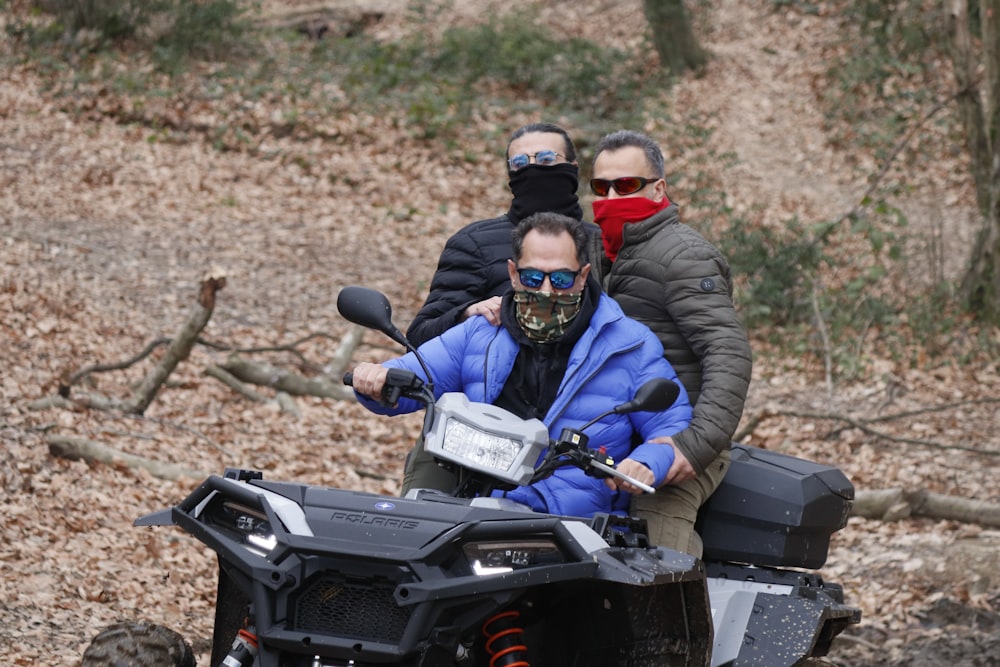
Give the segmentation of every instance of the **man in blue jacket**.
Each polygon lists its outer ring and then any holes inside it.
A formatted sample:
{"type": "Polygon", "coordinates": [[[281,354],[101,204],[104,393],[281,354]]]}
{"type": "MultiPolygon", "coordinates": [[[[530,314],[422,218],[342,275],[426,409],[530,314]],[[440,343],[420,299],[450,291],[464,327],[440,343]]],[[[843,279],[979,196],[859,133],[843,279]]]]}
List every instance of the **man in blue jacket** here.
{"type": "MultiPolygon", "coordinates": [[[[497,405],[523,418],[541,418],[555,439],[565,427],[578,428],[597,415],[633,398],[638,387],[655,376],[678,380],[657,339],[647,327],[626,317],[591,277],[587,254],[588,235],[579,221],[557,213],[543,212],[520,221],[513,234],[513,258],[506,263],[511,289],[502,297],[497,324],[478,314],[421,345],[419,349],[432,375],[436,396],[451,391],[463,391],[471,400],[497,405]]],[[[663,482],[673,462],[673,447],[651,442],[681,432],[690,422],[691,408],[685,390],[669,410],[606,416],[586,430],[593,445],[602,446],[619,463],[618,470],[654,488],[663,482]],[[633,446],[633,432],[641,435],[641,444],[633,446]]],[[[539,511],[576,516],[590,516],[597,512],[628,513],[631,495],[642,493],[640,488],[613,478],[598,480],[568,465],[541,482],[506,493],[539,511]]],[[[403,367],[425,377],[413,353],[380,364],[360,363],[354,370],[354,387],[364,405],[381,415],[411,412],[421,407],[414,401],[404,400],[388,409],[378,403],[389,367],[403,367]]]]}
{"type": "MultiPolygon", "coordinates": [[[[509,286],[507,262],[511,255],[511,234],[518,222],[536,212],[558,212],[578,220],[584,216],[577,197],[579,173],[576,148],[567,131],[554,123],[536,122],[517,128],[509,138],[504,159],[512,199],[507,212],[499,216],[470,223],[452,235],[441,252],[426,300],[408,327],[405,335],[413,345],[418,346],[471,317],[481,315],[494,324],[499,323],[501,298],[509,286]]],[[[453,475],[437,465],[424,450],[421,437],[407,456],[402,488],[404,494],[411,488],[449,489],[456,483],[453,475]]],[[[585,228],[598,237],[599,229],[588,222],[585,228]]]]}

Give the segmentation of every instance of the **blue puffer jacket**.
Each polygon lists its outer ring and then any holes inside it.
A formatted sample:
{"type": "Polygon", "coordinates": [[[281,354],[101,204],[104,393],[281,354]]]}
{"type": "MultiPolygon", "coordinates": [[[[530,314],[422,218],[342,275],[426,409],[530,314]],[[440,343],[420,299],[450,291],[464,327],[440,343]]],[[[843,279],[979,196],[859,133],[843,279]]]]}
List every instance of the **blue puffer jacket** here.
{"type": "MultiPolygon", "coordinates": [[[[663,356],[662,345],[646,326],[625,317],[615,301],[602,294],[589,326],[573,348],[559,393],[544,420],[554,440],[565,427],[579,428],[595,416],[633,398],[638,387],[655,376],[677,381],[676,373],[663,356]]],[[[433,376],[436,396],[457,390],[464,393],[474,402],[494,403],[514,365],[519,345],[504,327],[491,325],[478,315],[426,342],[419,349],[433,376]]],[[[658,413],[642,412],[623,415],[608,415],[586,430],[591,448],[603,446],[617,463],[629,457],[646,465],[655,475],[654,487],[661,485],[673,460],[672,447],[647,442],[654,437],[674,435],[688,426],[692,410],[684,387],[673,407],[658,413]],[[634,430],[645,442],[632,450],[631,441],[634,430]]],[[[520,487],[505,494],[539,511],[570,516],[591,516],[596,512],[626,513],[629,506],[629,494],[610,491],[603,481],[567,465],[550,477],[529,487],[520,487]]],[[[360,394],[358,398],[372,412],[391,415],[412,412],[422,408],[416,401],[403,398],[395,408],[387,408],[360,394]]],[[[385,362],[384,366],[406,368],[427,379],[413,353],[385,362]]]]}

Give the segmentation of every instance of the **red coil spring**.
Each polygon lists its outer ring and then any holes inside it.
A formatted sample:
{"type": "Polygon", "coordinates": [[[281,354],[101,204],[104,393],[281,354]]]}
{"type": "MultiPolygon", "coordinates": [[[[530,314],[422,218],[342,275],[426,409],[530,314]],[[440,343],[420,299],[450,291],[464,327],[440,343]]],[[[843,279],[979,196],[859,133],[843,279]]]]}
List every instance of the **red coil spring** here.
{"type": "Polygon", "coordinates": [[[523,628],[514,624],[521,613],[515,610],[509,610],[495,615],[484,622],[482,630],[487,639],[485,645],[487,651],[491,656],[489,667],[531,667],[527,659],[527,646],[522,643],[523,628]]]}

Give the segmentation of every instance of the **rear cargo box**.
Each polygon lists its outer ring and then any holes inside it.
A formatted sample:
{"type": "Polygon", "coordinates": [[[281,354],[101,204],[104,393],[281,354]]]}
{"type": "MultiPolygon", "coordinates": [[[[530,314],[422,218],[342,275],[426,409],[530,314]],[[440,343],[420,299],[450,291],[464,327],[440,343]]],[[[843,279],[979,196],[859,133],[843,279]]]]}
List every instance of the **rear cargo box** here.
{"type": "Polygon", "coordinates": [[[697,529],[704,542],[704,560],[729,560],[763,566],[818,568],[825,564],[831,535],[846,524],[854,494],[854,487],[845,475],[837,468],[774,452],[733,443],[732,464],[724,480],[700,512],[697,529]]]}

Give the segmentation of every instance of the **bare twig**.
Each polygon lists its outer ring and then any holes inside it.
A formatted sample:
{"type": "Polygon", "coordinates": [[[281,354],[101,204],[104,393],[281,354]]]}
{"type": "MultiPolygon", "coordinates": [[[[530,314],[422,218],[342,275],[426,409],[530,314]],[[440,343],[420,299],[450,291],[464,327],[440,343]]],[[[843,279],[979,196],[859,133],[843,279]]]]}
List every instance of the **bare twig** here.
{"type": "Polygon", "coordinates": [[[152,341],[138,354],[122,362],[103,364],[97,364],[85,367],[73,373],[62,383],[60,383],[59,394],[64,397],[68,397],[70,388],[91,373],[105,372],[124,369],[130,367],[150,355],[157,347],[171,343],[171,338],[159,338],[152,341]]]}
{"type": "Polygon", "coordinates": [[[132,418],[159,424],[192,435],[231,459],[236,459],[237,455],[216,442],[200,431],[187,425],[164,419],[151,417],[144,415],[126,415],[126,417],[132,418]]]}
{"type": "Polygon", "coordinates": [[[321,332],[316,332],[286,344],[245,348],[240,348],[199,338],[197,342],[202,345],[212,349],[240,354],[253,354],[269,352],[287,352],[296,356],[304,368],[316,372],[323,372],[323,369],[308,361],[302,353],[296,348],[300,345],[316,338],[326,338],[332,340],[338,340],[331,335],[321,332]]]}
{"type": "Polygon", "coordinates": [[[832,353],[830,340],[819,304],[816,281],[812,283],[811,297],[812,305],[816,321],[816,325],[822,339],[824,355],[825,383],[826,385],[828,398],[832,400],[833,394],[832,367],[832,353]]]}
{"type": "Polygon", "coordinates": [[[856,216],[867,207],[870,199],[889,170],[895,159],[923,126],[935,115],[953,101],[973,90],[979,84],[977,79],[934,104],[909,130],[897,143],[886,159],[880,171],[869,179],[869,186],[861,197],[859,202],[849,211],[840,216],[827,230],[831,231],[846,220],[856,216]]]}
{"type": "MultiPolygon", "coordinates": [[[[935,449],[965,451],[985,456],[1000,456],[1000,451],[985,450],[970,446],[958,445],[950,445],[938,442],[920,439],[909,438],[887,434],[872,428],[869,424],[873,422],[886,420],[885,416],[869,420],[860,420],[843,415],[830,413],[817,413],[805,411],[783,410],[765,410],[751,418],[746,425],[733,436],[733,440],[740,441],[752,433],[755,428],[764,420],[775,417],[790,417],[843,422],[850,428],[856,428],[879,439],[925,447],[935,449]]],[[[924,410],[909,411],[905,416],[911,416],[927,412],[936,411],[943,408],[934,407],[924,410]]],[[[1000,400],[985,399],[980,401],[971,401],[966,403],[983,402],[995,402],[1000,400]]],[[[953,404],[949,407],[955,407],[963,404],[953,404]]],[[[894,418],[903,415],[895,415],[894,418]]]]}

